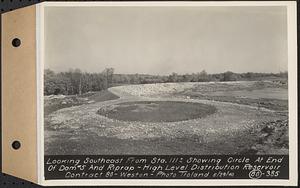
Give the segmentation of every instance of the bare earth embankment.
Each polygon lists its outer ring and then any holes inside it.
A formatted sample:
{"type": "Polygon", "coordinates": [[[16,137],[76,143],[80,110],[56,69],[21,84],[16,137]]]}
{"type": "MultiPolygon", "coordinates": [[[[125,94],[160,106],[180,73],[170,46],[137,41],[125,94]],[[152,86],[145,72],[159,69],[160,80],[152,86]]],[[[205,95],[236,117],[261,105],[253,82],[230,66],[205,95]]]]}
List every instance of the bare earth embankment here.
{"type": "Polygon", "coordinates": [[[196,154],[200,155],[209,154],[253,154],[262,153],[271,154],[288,153],[288,143],[287,98],[287,86],[278,82],[237,82],[211,83],[170,83],[120,86],[111,88],[103,93],[94,93],[79,97],[73,96],[73,100],[63,95],[59,101],[55,96],[45,98],[45,154],[152,154],[196,154]]]}

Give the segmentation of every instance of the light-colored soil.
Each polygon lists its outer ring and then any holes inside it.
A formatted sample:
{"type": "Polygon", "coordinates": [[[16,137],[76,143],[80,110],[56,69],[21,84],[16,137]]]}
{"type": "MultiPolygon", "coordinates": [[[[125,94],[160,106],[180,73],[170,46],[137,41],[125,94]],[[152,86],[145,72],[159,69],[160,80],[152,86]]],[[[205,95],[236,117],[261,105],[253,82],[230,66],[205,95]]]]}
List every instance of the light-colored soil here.
{"type": "MultiPolygon", "coordinates": [[[[203,94],[209,90],[217,90],[217,88],[228,88],[237,90],[248,89],[253,87],[257,88],[257,82],[232,82],[223,84],[221,83],[179,83],[157,84],[137,85],[121,86],[110,88],[109,91],[120,98],[113,100],[94,102],[62,109],[53,112],[45,115],[45,154],[137,154],[158,154],[162,155],[167,154],[196,154],[200,155],[217,154],[238,154],[256,143],[257,139],[257,130],[266,122],[282,120],[286,120],[286,115],[267,108],[231,102],[216,101],[191,97],[182,93],[195,88],[203,88],[198,92],[203,94]],[[102,108],[108,108],[112,105],[136,101],[163,101],[188,102],[211,105],[218,109],[215,113],[205,117],[175,122],[157,122],[123,121],[113,119],[97,114],[97,111],[102,108]]],[[[266,83],[267,87],[273,83],[266,83]]]]}

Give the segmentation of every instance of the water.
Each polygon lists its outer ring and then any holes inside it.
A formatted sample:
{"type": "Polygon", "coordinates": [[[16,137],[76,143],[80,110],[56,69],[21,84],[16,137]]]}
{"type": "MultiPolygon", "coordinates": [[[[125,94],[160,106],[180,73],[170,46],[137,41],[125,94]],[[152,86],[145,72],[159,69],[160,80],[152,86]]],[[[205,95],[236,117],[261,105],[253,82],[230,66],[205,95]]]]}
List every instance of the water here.
{"type": "Polygon", "coordinates": [[[232,96],[240,98],[248,98],[255,99],[264,98],[275,99],[288,100],[288,91],[287,89],[279,88],[264,88],[266,89],[251,90],[247,90],[229,91],[219,91],[210,93],[210,95],[215,96],[232,96]]]}

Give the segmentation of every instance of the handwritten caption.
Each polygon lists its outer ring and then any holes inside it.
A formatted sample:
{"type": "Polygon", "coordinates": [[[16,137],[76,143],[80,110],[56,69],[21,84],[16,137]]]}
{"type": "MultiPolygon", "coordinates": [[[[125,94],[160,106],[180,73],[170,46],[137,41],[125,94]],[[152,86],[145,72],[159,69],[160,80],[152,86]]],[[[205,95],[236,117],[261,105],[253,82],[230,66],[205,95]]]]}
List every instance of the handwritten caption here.
{"type": "Polygon", "coordinates": [[[45,163],[44,167],[45,173],[45,179],[131,179],[288,179],[288,156],[279,155],[269,156],[265,155],[261,156],[223,156],[218,156],[45,156],[45,163]]]}

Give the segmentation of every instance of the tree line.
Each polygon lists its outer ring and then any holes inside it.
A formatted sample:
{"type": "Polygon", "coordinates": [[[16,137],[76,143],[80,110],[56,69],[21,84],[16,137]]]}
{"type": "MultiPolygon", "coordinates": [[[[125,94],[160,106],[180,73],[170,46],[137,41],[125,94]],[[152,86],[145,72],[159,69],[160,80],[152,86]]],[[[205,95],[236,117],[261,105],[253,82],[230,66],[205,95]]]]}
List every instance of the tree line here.
{"type": "Polygon", "coordinates": [[[69,71],[56,73],[48,68],[44,72],[44,94],[47,95],[52,95],[52,94],[56,95],[60,94],[69,95],[81,94],[92,91],[100,91],[111,87],[113,76],[114,68],[106,68],[103,72],[99,73],[85,73],[78,69],[70,69],[69,71]]]}
{"type": "Polygon", "coordinates": [[[131,84],[143,84],[156,83],[179,82],[197,82],[220,81],[256,80],[263,79],[270,77],[274,78],[287,78],[288,75],[287,72],[273,73],[255,73],[251,72],[243,73],[236,73],[229,71],[223,73],[213,74],[209,74],[204,70],[198,73],[186,74],[181,74],[173,73],[169,75],[157,75],[135,74],[114,74],[114,68],[105,68],[102,72],[98,73],[89,73],[83,72],[79,69],[70,69],[69,71],[57,73],[47,68],[44,72],[44,95],[56,95],[60,94],[69,95],[83,94],[89,92],[105,90],[106,89],[113,86],[131,84]]]}

